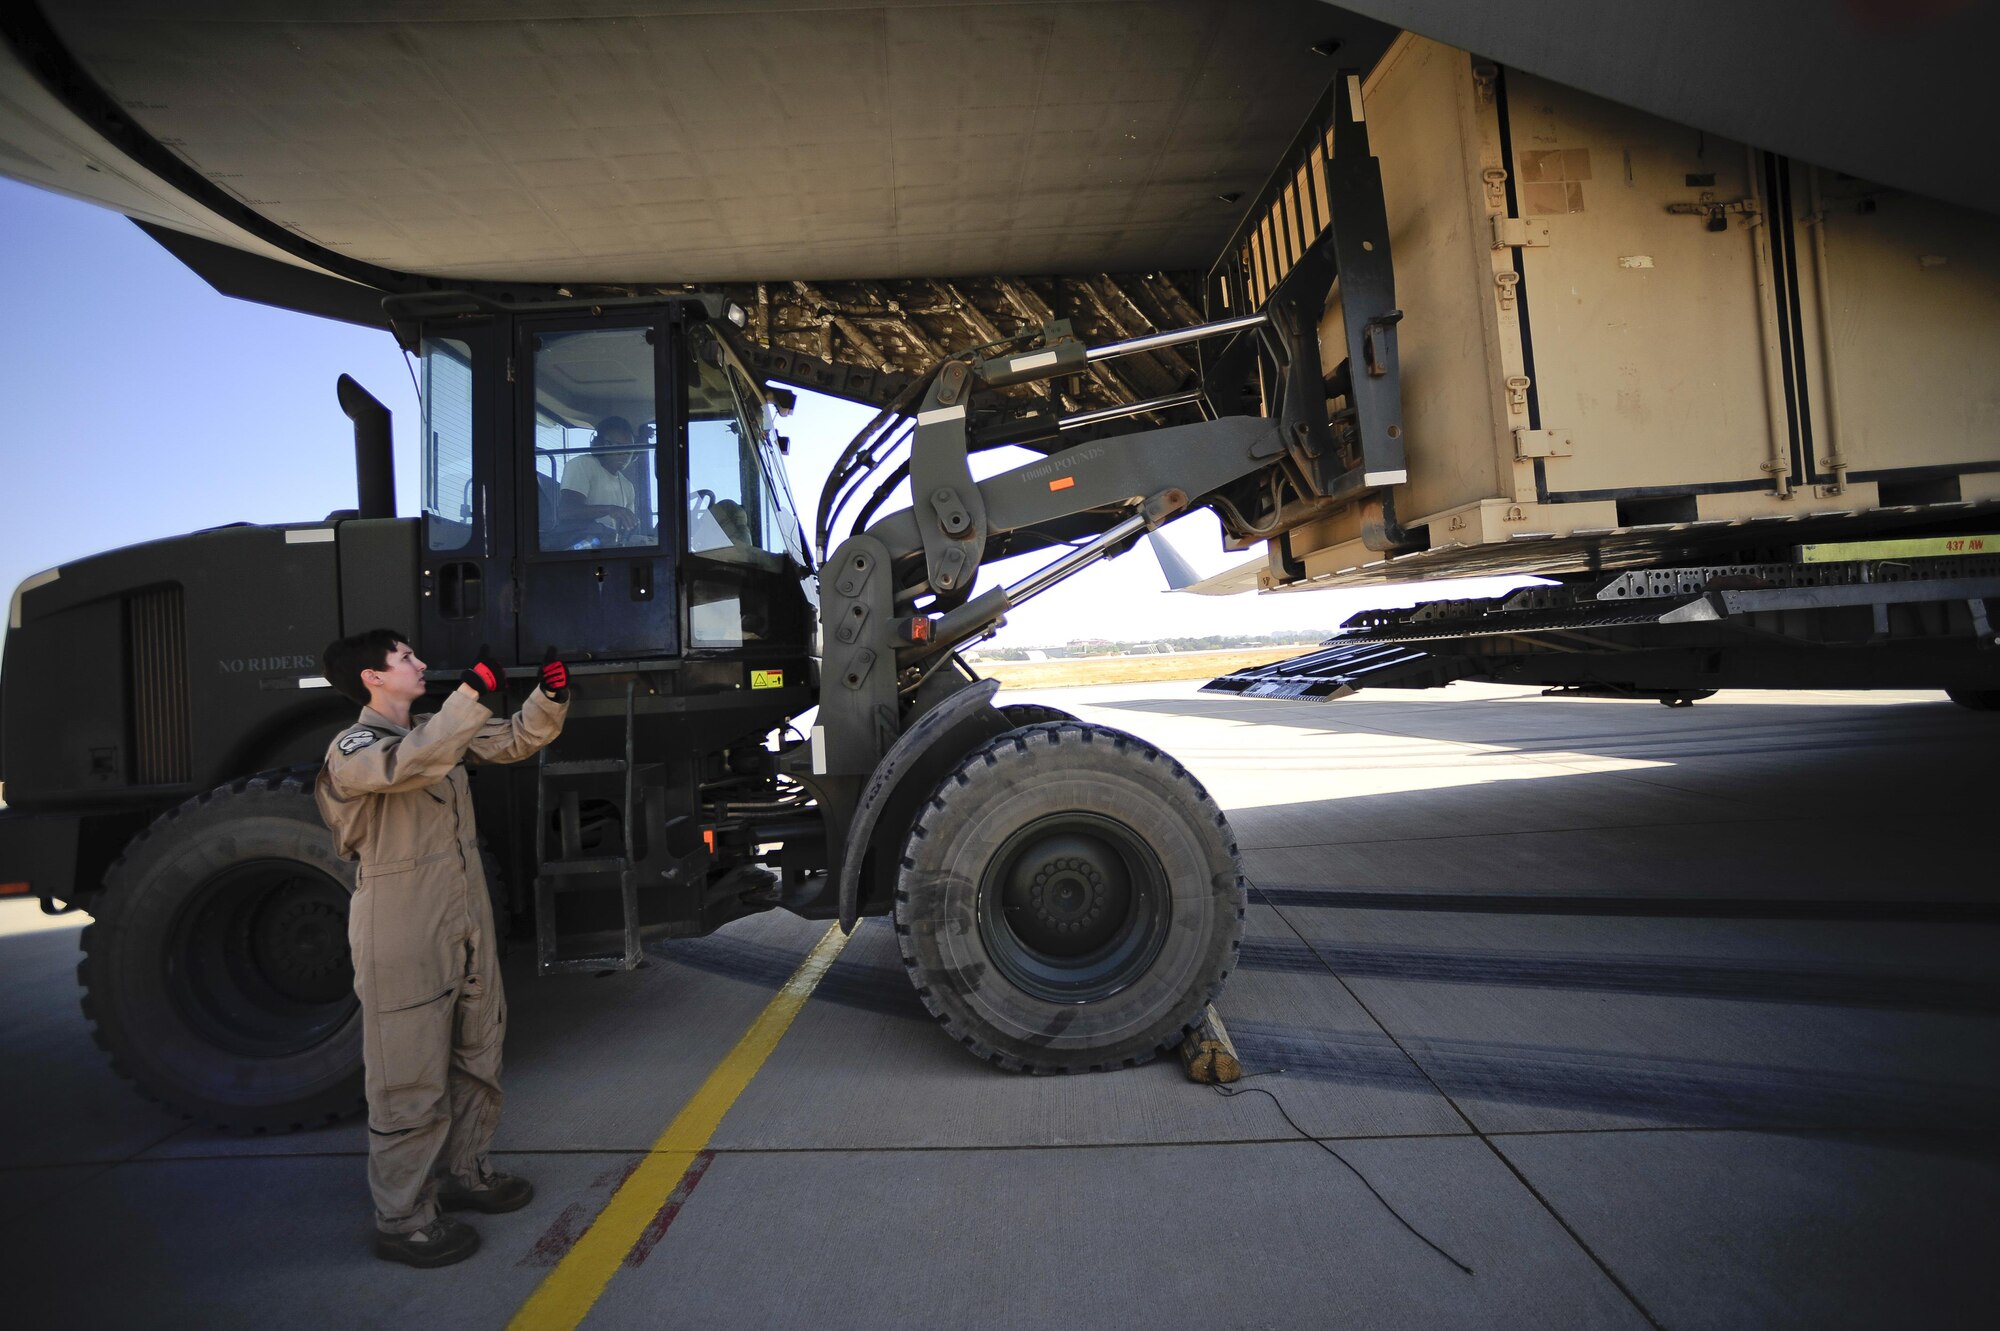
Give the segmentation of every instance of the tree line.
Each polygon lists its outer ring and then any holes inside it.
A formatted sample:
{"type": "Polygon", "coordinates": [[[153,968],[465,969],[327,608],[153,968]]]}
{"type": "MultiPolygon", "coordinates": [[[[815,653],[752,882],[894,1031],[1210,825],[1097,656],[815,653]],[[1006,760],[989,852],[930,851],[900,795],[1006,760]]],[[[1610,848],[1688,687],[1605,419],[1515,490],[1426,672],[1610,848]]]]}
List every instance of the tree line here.
{"type": "Polygon", "coordinates": [[[993,661],[1021,661],[1033,659],[1038,655],[1064,659],[1125,655],[1143,655],[1250,648],[1296,644],[1316,644],[1333,635],[1329,629],[1301,629],[1262,634],[1218,634],[1182,637],[1163,637],[1139,641],[1116,641],[1101,639],[1074,639],[1059,646],[985,647],[973,654],[976,658],[993,661]]]}

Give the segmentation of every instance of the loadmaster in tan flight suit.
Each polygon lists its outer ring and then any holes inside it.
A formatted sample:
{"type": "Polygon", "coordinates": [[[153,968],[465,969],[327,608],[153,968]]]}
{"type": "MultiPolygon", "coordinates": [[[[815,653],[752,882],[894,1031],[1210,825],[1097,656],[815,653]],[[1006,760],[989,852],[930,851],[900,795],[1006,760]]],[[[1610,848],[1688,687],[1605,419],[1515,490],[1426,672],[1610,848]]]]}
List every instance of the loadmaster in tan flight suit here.
{"type": "Polygon", "coordinates": [[[412,719],[409,707],[425,694],[424,667],[402,635],[384,628],[329,644],[321,662],[326,680],[365,705],[357,721],[333,739],[316,785],[316,799],[341,857],[360,860],[348,926],[361,1012],[377,1256],[421,1267],[442,1266],[472,1255],[478,1233],[440,1210],[512,1211],[534,1196],[527,1180],[493,1171],[486,1158],[503,1103],[499,1077],[506,1011],[488,891],[481,863],[465,761],[513,762],[527,757],[558,737],[567,712],[567,672],[552,650],[526,703],[511,720],[496,719],[491,707],[505,705],[504,675],[485,648],[437,713],[412,719]]]}

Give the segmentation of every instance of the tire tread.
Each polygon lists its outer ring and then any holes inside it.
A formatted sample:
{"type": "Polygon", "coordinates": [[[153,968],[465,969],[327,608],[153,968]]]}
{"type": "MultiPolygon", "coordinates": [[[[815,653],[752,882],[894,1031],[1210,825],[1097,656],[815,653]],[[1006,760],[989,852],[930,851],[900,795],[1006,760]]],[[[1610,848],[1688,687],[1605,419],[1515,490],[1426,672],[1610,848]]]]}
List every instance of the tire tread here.
{"type": "MultiPolygon", "coordinates": [[[[1056,750],[1067,744],[1093,745],[1107,740],[1117,752],[1135,754],[1155,767],[1164,759],[1169,780],[1184,787],[1212,816],[1212,825],[1221,831],[1231,862],[1237,865],[1234,919],[1225,963],[1199,1005],[1178,1030],[1146,1051],[1115,1060],[1078,1065],[1055,1058],[1029,1059],[985,1043],[980,1034],[954,1015],[923,976],[923,963],[914,950],[912,929],[899,909],[894,916],[899,955],[923,1006],[948,1034],[986,1061],[1005,1070],[1032,1075],[1058,1075],[1076,1071],[1100,1071],[1141,1066],[1180,1043],[1198,1024],[1201,1014],[1236,968],[1240,957],[1242,926],[1247,914],[1247,882],[1241,872],[1238,849],[1226,817],[1203,786],[1184,766],[1146,741],[1128,733],[1071,719],[1033,724],[1001,734],[966,756],[919,811],[909,836],[912,843],[930,835],[939,816],[956,816],[945,792],[970,786],[964,772],[976,764],[997,768],[1006,755],[1032,755],[1031,742],[1056,750]]],[[[900,907],[910,904],[910,893],[899,883],[893,896],[900,907]]],[[[916,858],[906,853],[900,860],[904,871],[916,868],[916,858]]]]}
{"type": "Polygon", "coordinates": [[[187,1121],[204,1119],[220,1130],[246,1135],[299,1131],[323,1126],[352,1116],[366,1107],[358,1093],[350,1101],[266,1120],[249,1111],[232,1117],[195,1113],[151,1081],[124,1053],[129,1045],[112,1005],[100,1005],[95,989],[101,985],[94,971],[112,965],[108,944],[116,939],[116,927],[104,917],[115,914],[120,879],[136,853],[189,815],[225,798],[247,798],[263,792],[293,798],[308,789],[321,764],[309,763],[238,777],[173,805],[132,837],[105,873],[103,885],[90,901],[94,920],[81,931],[77,975],[80,987],[80,1005],[95,1045],[106,1053],[112,1070],[132,1086],[140,1096],[187,1121]]]}

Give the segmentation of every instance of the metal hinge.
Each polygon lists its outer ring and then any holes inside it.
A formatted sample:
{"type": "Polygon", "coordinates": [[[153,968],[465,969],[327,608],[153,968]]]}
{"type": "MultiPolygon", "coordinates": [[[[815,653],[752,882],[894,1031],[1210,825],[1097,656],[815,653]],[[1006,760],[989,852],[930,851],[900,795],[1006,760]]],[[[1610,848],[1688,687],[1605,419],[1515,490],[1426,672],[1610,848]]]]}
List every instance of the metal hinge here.
{"type": "Polygon", "coordinates": [[[1562,429],[1532,429],[1524,427],[1513,430],[1517,460],[1545,457],[1567,457],[1572,455],[1572,439],[1570,431],[1562,429]]]}
{"type": "Polygon", "coordinates": [[[1543,247],[1550,245],[1550,224],[1548,219],[1532,217],[1522,218],[1510,217],[1503,214],[1493,214],[1492,219],[1493,234],[1492,249],[1543,247]]]}

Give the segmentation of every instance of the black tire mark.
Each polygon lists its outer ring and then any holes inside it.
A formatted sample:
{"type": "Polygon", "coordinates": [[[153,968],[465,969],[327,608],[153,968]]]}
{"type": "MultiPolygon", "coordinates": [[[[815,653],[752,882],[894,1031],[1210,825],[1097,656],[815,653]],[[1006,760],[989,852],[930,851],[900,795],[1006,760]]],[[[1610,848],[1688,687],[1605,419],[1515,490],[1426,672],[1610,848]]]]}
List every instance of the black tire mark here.
{"type": "Polygon", "coordinates": [[[1411,890],[1346,890],[1299,886],[1271,886],[1260,882],[1259,889],[1273,905],[1326,908],[1459,913],[1665,918],[2000,923],[2000,901],[1844,900],[1830,899],[1690,897],[1556,893],[1472,893],[1411,890]]]}
{"type": "MultiPolygon", "coordinates": [[[[1900,1133],[1991,1132],[2000,1122],[2000,1097],[1995,1088],[1866,1073],[1683,1058],[1527,1043],[1406,1038],[1405,1045],[1436,1085],[1455,1098],[1659,1120],[1685,1127],[1830,1130],[1900,1133]]],[[[1390,1090],[1421,1091],[1429,1085],[1392,1041],[1382,1036],[1313,1030],[1229,1016],[1229,1028],[1248,1071],[1283,1069],[1288,1076],[1390,1090]]]]}
{"type": "Polygon", "coordinates": [[[1329,968],[1347,978],[1410,980],[1435,983],[1704,997],[1733,1000],[1981,1013],[2000,1012],[2000,983],[1942,975],[1915,974],[1874,969],[1825,969],[1773,961],[1741,962],[1642,954],[1530,952],[1340,944],[1321,940],[1253,939],[1243,942],[1241,965],[1247,969],[1302,974],[1322,973],[1329,968]]]}

